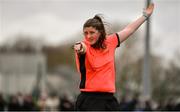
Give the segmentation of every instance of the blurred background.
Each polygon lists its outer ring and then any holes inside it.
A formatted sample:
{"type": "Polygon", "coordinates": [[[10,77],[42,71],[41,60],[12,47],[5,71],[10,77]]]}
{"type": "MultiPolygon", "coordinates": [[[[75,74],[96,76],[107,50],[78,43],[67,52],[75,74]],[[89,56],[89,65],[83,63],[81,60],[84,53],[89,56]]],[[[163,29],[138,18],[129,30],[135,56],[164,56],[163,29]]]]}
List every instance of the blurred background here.
{"type": "MultiPolygon", "coordinates": [[[[96,14],[103,14],[104,20],[107,23],[106,28],[108,34],[122,30],[127,25],[142,15],[143,8],[146,8],[146,0],[0,0],[0,110],[51,110],[73,110],[74,102],[79,92],[79,83],[80,75],[77,73],[75,64],[74,53],[71,47],[74,43],[83,39],[82,30],[83,25],[86,20],[93,17],[96,14]]],[[[144,24],[125,42],[116,50],[116,86],[117,90],[115,95],[119,101],[121,110],[180,110],[180,39],[180,0],[154,0],[155,5],[155,9],[150,19],[150,62],[149,66],[150,82],[150,97],[147,98],[142,96],[143,86],[143,72],[145,48],[146,24],[144,24]]]]}

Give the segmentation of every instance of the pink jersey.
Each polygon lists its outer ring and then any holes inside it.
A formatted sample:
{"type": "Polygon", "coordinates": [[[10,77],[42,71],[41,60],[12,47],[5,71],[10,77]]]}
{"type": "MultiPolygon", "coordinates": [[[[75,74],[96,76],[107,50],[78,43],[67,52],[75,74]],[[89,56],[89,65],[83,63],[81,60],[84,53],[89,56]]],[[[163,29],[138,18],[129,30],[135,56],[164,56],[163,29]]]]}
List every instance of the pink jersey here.
{"type": "Polygon", "coordinates": [[[80,88],[81,91],[92,92],[109,92],[114,93],[115,91],[115,61],[114,63],[115,57],[115,51],[116,47],[119,47],[120,43],[119,38],[117,34],[110,34],[112,35],[108,35],[105,41],[104,41],[106,45],[106,49],[100,50],[99,49],[95,49],[85,40],[83,41],[86,45],[87,46],[86,53],[82,55],[78,56],[76,53],[76,62],[77,68],[81,75],[81,79],[80,88]]]}

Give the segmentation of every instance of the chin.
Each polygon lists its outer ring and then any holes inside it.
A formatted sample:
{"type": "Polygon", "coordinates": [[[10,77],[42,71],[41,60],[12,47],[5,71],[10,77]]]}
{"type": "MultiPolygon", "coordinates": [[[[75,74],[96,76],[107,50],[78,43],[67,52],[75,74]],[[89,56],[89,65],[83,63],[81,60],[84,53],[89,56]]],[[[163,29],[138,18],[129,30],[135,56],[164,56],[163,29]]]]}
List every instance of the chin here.
{"type": "Polygon", "coordinates": [[[94,45],[96,43],[90,43],[90,45],[94,45]]]}
{"type": "Polygon", "coordinates": [[[91,45],[95,44],[95,42],[89,42],[89,41],[87,42],[91,45]]]}

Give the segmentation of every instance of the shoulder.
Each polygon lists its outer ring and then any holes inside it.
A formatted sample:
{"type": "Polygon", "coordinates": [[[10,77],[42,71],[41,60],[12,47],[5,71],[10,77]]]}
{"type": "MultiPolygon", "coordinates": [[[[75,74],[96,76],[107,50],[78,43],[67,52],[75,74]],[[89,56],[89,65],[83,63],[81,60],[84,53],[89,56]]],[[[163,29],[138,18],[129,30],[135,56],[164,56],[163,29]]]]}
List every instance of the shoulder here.
{"type": "Polygon", "coordinates": [[[106,39],[107,43],[113,44],[117,46],[115,47],[119,47],[120,43],[119,35],[116,33],[111,34],[107,35],[106,39]]]}
{"type": "Polygon", "coordinates": [[[117,33],[113,33],[106,36],[107,41],[108,40],[110,40],[115,39],[115,40],[119,38],[119,35],[117,33]]]}

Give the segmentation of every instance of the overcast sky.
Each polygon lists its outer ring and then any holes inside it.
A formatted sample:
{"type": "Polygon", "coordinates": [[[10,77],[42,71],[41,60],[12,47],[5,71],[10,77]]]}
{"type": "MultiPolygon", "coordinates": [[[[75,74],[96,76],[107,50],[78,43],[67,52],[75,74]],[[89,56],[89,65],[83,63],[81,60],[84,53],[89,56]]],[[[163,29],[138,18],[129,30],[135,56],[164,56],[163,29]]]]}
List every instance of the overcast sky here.
{"type": "MultiPolygon", "coordinates": [[[[9,38],[11,38],[15,35],[20,34],[30,35],[36,37],[43,37],[50,44],[58,44],[63,43],[78,33],[82,31],[82,26],[85,21],[93,16],[98,13],[104,14],[106,20],[110,23],[114,21],[119,21],[119,23],[124,23],[130,22],[136,19],[142,14],[142,10],[145,5],[144,0],[0,0],[0,44],[9,38]]],[[[151,39],[151,47],[153,52],[158,53],[167,57],[172,57],[175,50],[179,50],[180,46],[180,0],[153,0],[155,4],[155,8],[151,21],[152,30],[151,39]]],[[[145,27],[144,28],[144,24],[139,30],[143,32],[145,27]]]]}

